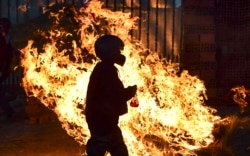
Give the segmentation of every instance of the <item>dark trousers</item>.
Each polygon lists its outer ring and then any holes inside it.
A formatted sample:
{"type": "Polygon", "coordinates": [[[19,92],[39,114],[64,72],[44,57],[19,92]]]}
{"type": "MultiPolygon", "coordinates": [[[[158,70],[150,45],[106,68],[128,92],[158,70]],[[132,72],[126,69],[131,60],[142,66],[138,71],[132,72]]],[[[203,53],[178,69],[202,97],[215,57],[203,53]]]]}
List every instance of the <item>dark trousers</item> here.
{"type": "Polygon", "coordinates": [[[103,136],[99,136],[95,135],[91,136],[91,137],[88,141],[86,147],[86,151],[88,156],[104,156],[106,152],[108,152],[112,155],[111,156],[129,156],[127,148],[123,140],[123,137],[121,131],[118,126],[118,129],[116,133],[111,134],[103,136]]]}
{"type": "Polygon", "coordinates": [[[1,80],[0,83],[0,106],[4,112],[7,117],[10,118],[12,116],[13,112],[14,112],[7,99],[5,95],[4,91],[2,87],[1,80]]]}

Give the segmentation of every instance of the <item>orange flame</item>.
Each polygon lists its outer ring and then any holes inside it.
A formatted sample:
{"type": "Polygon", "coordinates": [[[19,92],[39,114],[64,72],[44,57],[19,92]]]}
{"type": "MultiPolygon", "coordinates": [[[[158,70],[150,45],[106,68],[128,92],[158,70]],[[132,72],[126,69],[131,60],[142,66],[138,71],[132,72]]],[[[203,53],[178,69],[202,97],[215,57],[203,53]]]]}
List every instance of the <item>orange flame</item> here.
{"type": "MultiPolygon", "coordinates": [[[[219,116],[212,115],[217,111],[203,104],[206,97],[206,89],[203,82],[196,77],[188,74],[188,71],[184,71],[179,74],[179,64],[172,63],[160,59],[157,53],[149,51],[138,41],[134,39],[129,35],[129,31],[136,28],[135,22],[138,18],[131,18],[129,13],[119,12],[115,12],[102,8],[102,3],[96,0],[92,0],[88,8],[83,8],[80,14],[73,18],[80,23],[81,27],[77,32],[81,39],[80,47],[74,39],[71,44],[73,49],[64,49],[60,51],[56,44],[60,38],[72,34],[62,29],[52,29],[49,37],[51,41],[44,46],[44,52],[39,52],[37,48],[33,47],[33,41],[29,41],[28,45],[22,50],[23,59],[21,63],[24,68],[24,75],[22,83],[28,96],[34,96],[39,99],[43,104],[54,111],[57,115],[63,127],[70,136],[74,137],[79,144],[85,144],[90,135],[86,123],[84,114],[85,96],[90,73],[98,60],[96,58],[89,61],[83,61],[82,49],[87,50],[89,54],[94,55],[93,43],[101,32],[107,32],[121,37],[125,43],[125,47],[122,53],[127,56],[127,61],[123,68],[118,67],[121,78],[125,85],[130,85],[137,84],[138,88],[137,96],[140,104],[138,108],[129,107],[129,113],[120,117],[120,125],[123,132],[124,138],[131,155],[173,155],[177,154],[188,155],[195,155],[192,150],[205,146],[214,141],[211,133],[215,121],[219,119],[219,116]],[[74,55],[75,60],[70,59],[68,52],[74,55]]],[[[58,14],[53,14],[57,19],[55,25],[60,22],[58,14]]]]}
{"type": "Polygon", "coordinates": [[[235,87],[234,87],[230,90],[232,91],[236,94],[233,95],[233,98],[234,102],[238,104],[241,110],[241,112],[244,112],[246,107],[248,106],[247,97],[249,97],[250,95],[250,90],[245,89],[245,87],[243,86],[237,86],[235,87]]]}
{"type": "Polygon", "coordinates": [[[27,12],[28,10],[27,5],[25,3],[24,5],[20,5],[18,6],[18,10],[22,12],[27,12]]]}

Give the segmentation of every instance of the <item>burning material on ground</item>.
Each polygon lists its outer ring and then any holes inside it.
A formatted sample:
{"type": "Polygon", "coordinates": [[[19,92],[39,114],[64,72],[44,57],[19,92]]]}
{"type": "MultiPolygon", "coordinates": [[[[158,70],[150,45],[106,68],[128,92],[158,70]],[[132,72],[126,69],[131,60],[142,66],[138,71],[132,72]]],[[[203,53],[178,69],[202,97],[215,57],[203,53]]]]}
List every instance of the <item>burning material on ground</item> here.
{"type": "Polygon", "coordinates": [[[238,86],[234,87],[230,90],[234,92],[233,99],[236,104],[238,104],[241,110],[241,113],[243,113],[247,107],[248,105],[248,103],[250,99],[250,90],[248,90],[243,86],[238,86]]]}
{"type": "Polygon", "coordinates": [[[131,14],[119,11],[113,12],[102,7],[102,3],[96,0],[92,0],[87,7],[82,8],[78,10],[72,6],[64,7],[57,12],[50,12],[50,18],[55,21],[48,31],[36,30],[40,36],[38,41],[30,40],[27,46],[21,50],[22,54],[22,59],[21,63],[24,69],[24,76],[22,80],[22,84],[28,96],[37,98],[47,107],[55,112],[64,129],[71,136],[81,145],[85,145],[89,135],[84,113],[86,91],[89,78],[91,72],[98,60],[95,56],[94,52],[93,45],[98,36],[105,34],[113,34],[118,36],[124,41],[125,45],[123,53],[128,58],[123,68],[119,68],[120,77],[126,85],[137,84],[138,88],[137,95],[139,102],[139,107],[129,107],[129,112],[121,117],[120,124],[130,155],[196,155],[195,150],[209,145],[214,142],[213,130],[215,122],[219,121],[220,117],[215,115],[216,110],[205,105],[206,97],[206,89],[202,80],[195,76],[191,76],[187,71],[179,71],[179,63],[172,63],[169,61],[159,58],[158,54],[147,49],[138,41],[129,35],[131,29],[136,29],[135,22],[138,18],[131,18],[131,14]],[[41,41],[44,42],[41,47],[41,41]]]}
{"type": "Polygon", "coordinates": [[[197,154],[203,156],[203,155],[220,156],[241,156],[248,155],[250,151],[250,138],[249,134],[250,126],[250,118],[244,117],[245,118],[240,118],[235,115],[234,115],[227,117],[220,121],[220,122],[216,123],[213,132],[213,136],[215,137],[215,141],[208,146],[204,148],[201,148],[196,151],[197,154]]]}

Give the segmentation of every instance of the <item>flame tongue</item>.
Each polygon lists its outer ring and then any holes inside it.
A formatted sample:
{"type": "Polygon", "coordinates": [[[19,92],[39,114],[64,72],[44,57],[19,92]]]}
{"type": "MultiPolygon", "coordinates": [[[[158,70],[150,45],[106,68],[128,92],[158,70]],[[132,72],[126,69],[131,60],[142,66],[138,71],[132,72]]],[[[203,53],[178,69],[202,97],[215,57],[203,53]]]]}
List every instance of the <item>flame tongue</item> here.
{"type": "MultiPolygon", "coordinates": [[[[26,91],[27,95],[36,97],[46,106],[52,109],[57,115],[63,127],[70,136],[74,137],[79,144],[85,144],[90,135],[85,121],[84,110],[84,106],[86,91],[90,73],[95,65],[97,60],[94,55],[93,44],[97,37],[107,31],[111,34],[119,35],[125,41],[125,47],[123,53],[127,57],[127,61],[123,68],[118,67],[121,78],[125,85],[132,85],[137,84],[138,88],[137,96],[140,104],[137,108],[129,107],[129,113],[120,117],[120,125],[128,148],[131,155],[162,155],[175,154],[194,155],[193,150],[207,145],[213,141],[211,134],[213,124],[219,117],[213,115],[214,110],[204,105],[204,97],[206,97],[206,90],[203,82],[196,77],[189,75],[187,71],[183,71],[179,76],[178,64],[169,63],[160,59],[156,53],[151,53],[147,54],[145,49],[141,43],[136,41],[132,40],[128,33],[135,25],[136,18],[131,19],[129,13],[115,12],[102,8],[102,3],[96,0],[92,0],[87,8],[82,8],[80,15],[74,12],[74,19],[81,27],[73,31],[81,38],[79,42],[72,39],[70,49],[63,49],[57,45],[66,45],[62,38],[72,35],[63,28],[50,30],[50,36],[44,36],[51,40],[44,47],[43,52],[39,52],[37,48],[32,47],[34,41],[29,41],[27,47],[21,50],[23,58],[21,63],[24,68],[24,75],[22,83],[26,91]]],[[[60,10],[58,14],[52,14],[56,19],[56,24],[60,23],[59,15],[62,13],[60,10]]]]}

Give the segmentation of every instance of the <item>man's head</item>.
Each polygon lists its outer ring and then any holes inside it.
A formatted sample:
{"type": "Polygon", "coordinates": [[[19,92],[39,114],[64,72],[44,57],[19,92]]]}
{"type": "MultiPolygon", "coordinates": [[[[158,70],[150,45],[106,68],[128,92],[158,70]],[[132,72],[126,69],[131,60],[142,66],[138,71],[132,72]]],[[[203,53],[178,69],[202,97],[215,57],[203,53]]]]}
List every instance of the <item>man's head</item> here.
{"type": "Polygon", "coordinates": [[[11,27],[11,24],[8,18],[0,18],[0,33],[3,34],[7,34],[9,31],[11,27]]]}
{"type": "Polygon", "coordinates": [[[104,35],[100,37],[96,40],[94,47],[95,47],[95,52],[97,56],[98,57],[103,61],[108,61],[112,63],[116,63],[122,66],[125,62],[125,56],[121,54],[121,50],[123,50],[124,46],[124,44],[122,40],[118,37],[114,35],[104,35]]]}

